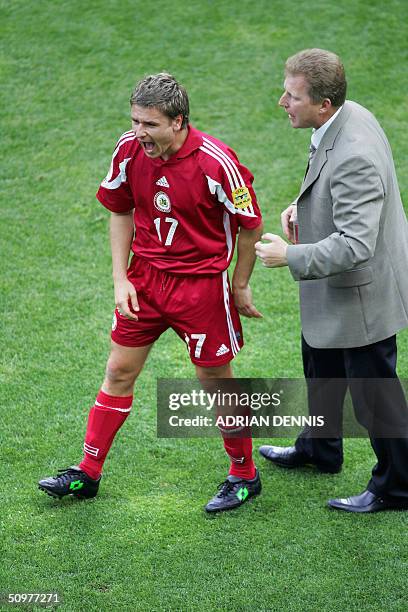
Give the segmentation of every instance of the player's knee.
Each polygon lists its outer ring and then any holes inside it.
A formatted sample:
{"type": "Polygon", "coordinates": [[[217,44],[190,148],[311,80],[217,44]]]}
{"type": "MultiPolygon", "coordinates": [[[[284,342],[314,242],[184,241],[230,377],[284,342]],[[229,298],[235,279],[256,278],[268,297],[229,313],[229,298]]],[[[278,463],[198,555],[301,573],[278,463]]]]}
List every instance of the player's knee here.
{"type": "Polygon", "coordinates": [[[106,369],[106,379],[111,383],[117,384],[118,383],[125,383],[132,384],[136,378],[136,374],[133,364],[128,363],[125,361],[111,356],[108,361],[106,369]]]}
{"type": "Polygon", "coordinates": [[[226,378],[225,379],[232,377],[232,368],[230,362],[221,366],[211,367],[206,367],[196,366],[196,374],[198,379],[203,382],[204,381],[226,378]]]}

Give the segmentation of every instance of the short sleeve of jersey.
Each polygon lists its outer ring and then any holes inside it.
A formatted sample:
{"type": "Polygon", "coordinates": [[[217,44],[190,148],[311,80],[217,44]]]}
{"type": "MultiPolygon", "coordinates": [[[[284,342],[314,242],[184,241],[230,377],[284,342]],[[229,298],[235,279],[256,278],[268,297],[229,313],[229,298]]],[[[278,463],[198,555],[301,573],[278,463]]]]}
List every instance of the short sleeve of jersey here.
{"type": "Polygon", "coordinates": [[[101,184],[96,195],[97,199],[108,209],[113,212],[122,213],[131,211],[135,207],[133,196],[129,184],[127,176],[127,166],[132,156],[133,147],[135,140],[134,132],[130,131],[122,134],[114,150],[110,167],[107,175],[101,184]]]}
{"type": "Polygon", "coordinates": [[[203,143],[200,149],[201,166],[206,176],[210,191],[232,216],[234,215],[238,224],[247,229],[253,229],[259,226],[262,218],[254,190],[252,185],[254,177],[248,169],[240,163],[234,151],[223,143],[203,135],[203,143]]]}

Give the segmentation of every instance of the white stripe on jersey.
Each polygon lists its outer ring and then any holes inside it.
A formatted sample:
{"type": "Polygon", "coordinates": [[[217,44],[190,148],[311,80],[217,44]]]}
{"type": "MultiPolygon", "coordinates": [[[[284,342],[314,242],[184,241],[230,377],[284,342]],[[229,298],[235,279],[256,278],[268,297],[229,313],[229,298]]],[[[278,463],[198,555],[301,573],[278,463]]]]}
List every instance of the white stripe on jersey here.
{"type": "Polygon", "coordinates": [[[102,181],[101,186],[107,189],[112,190],[119,188],[122,183],[127,181],[126,168],[127,164],[131,158],[129,157],[122,160],[119,164],[119,172],[115,179],[108,181],[106,178],[102,181]]]}
{"type": "Polygon", "coordinates": [[[228,198],[220,183],[219,183],[207,175],[206,176],[209,188],[211,194],[215,195],[216,193],[219,202],[225,205],[226,208],[233,214],[239,214],[243,216],[256,217],[256,215],[253,210],[253,206],[252,205],[246,209],[236,209],[233,204],[228,198]]]}
{"type": "Polygon", "coordinates": [[[106,409],[113,410],[121,412],[126,413],[131,411],[131,407],[124,409],[125,408],[121,408],[109,406],[104,405],[97,401],[95,401],[95,406],[101,407],[106,409]]]}
{"type": "Polygon", "coordinates": [[[121,141],[125,138],[128,138],[130,136],[136,137],[133,131],[133,129],[122,134],[119,139],[117,143],[117,147],[121,141]]]}
{"type": "Polygon", "coordinates": [[[135,134],[133,132],[129,132],[122,135],[122,136],[119,140],[115,149],[112,156],[112,163],[118,152],[120,148],[123,144],[136,138],[135,134]]]}
{"type": "Polygon", "coordinates": [[[217,145],[205,137],[203,136],[204,146],[206,146],[216,153],[222,158],[224,159],[231,171],[235,179],[236,183],[236,187],[245,187],[245,183],[234,160],[230,157],[217,145]]]}
{"type": "Polygon", "coordinates": [[[226,237],[226,241],[228,250],[227,257],[227,261],[229,261],[232,253],[232,245],[233,247],[232,238],[229,215],[225,210],[224,212],[223,219],[223,223],[225,231],[226,237]]]}
{"type": "Polygon", "coordinates": [[[217,155],[212,151],[208,149],[203,145],[204,146],[200,146],[200,150],[201,150],[209,155],[218,161],[223,168],[230,184],[231,192],[233,192],[236,188],[233,181],[233,177],[231,175],[227,166],[223,160],[217,155]]]}
{"type": "MultiPolygon", "coordinates": [[[[229,157],[218,147],[213,143],[204,137],[203,136],[204,144],[199,149],[203,151],[218,161],[223,168],[230,184],[231,192],[235,191],[235,189],[242,187],[247,187],[234,161],[229,157]]],[[[228,209],[235,214],[241,214],[245,216],[255,217],[254,209],[252,204],[245,209],[237,209],[228,199],[225,194],[225,200],[218,198],[221,202],[225,203],[228,209]]]]}
{"type": "Polygon", "coordinates": [[[227,319],[227,323],[231,345],[232,352],[234,356],[239,352],[240,348],[237,340],[235,334],[233,326],[232,319],[230,311],[229,298],[229,294],[227,276],[227,270],[222,271],[223,286],[224,302],[226,313],[227,319]]]}
{"type": "Polygon", "coordinates": [[[237,211],[228,197],[220,184],[216,181],[207,175],[206,174],[207,181],[211,195],[217,195],[218,201],[224,204],[227,209],[234,215],[237,211]]]}
{"type": "MultiPolygon", "coordinates": [[[[126,132],[121,136],[113,153],[110,168],[105,178],[102,183],[102,186],[108,188],[115,188],[117,187],[108,186],[111,182],[113,171],[114,160],[121,146],[125,143],[135,139],[135,135],[131,130],[130,132],[126,132]]],[[[121,182],[116,186],[119,186],[121,182]]]]}

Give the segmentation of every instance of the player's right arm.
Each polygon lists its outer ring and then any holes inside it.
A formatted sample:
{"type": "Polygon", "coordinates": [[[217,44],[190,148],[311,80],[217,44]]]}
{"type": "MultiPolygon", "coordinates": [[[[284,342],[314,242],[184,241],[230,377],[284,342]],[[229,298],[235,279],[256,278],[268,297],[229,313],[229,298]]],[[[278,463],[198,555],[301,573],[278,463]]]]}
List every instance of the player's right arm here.
{"type": "Polygon", "coordinates": [[[110,167],[107,175],[101,184],[96,195],[97,199],[111,212],[110,229],[110,236],[112,256],[112,264],[115,298],[116,306],[121,314],[127,318],[137,320],[138,316],[130,310],[129,301],[135,311],[139,310],[136,291],[133,285],[127,278],[127,271],[134,231],[133,211],[135,204],[132,192],[127,178],[128,165],[134,153],[135,135],[131,130],[121,135],[114,150],[110,167]]]}
{"type": "Polygon", "coordinates": [[[136,320],[138,319],[137,315],[132,312],[129,307],[129,300],[134,311],[139,311],[137,295],[134,285],[127,279],[127,271],[129,258],[134,231],[133,214],[133,210],[126,213],[118,213],[112,212],[110,222],[110,237],[112,256],[112,269],[114,286],[115,300],[116,307],[122,315],[128,318],[136,320]]]}

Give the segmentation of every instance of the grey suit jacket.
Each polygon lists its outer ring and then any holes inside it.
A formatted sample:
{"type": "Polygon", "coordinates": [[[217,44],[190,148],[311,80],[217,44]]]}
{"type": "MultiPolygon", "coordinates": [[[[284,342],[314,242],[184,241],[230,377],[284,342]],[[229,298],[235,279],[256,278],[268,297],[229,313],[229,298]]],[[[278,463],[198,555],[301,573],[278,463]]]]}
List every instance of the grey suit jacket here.
{"type": "Polygon", "coordinates": [[[347,101],[324,135],[297,198],[297,210],[299,229],[299,244],[289,246],[287,252],[288,264],[293,277],[300,282],[300,295],[302,330],[308,344],[317,348],[347,348],[367,345],[385,339],[408,325],[408,226],[401,200],[390,146],[384,133],[374,116],[359,104],[347,101]]]}

